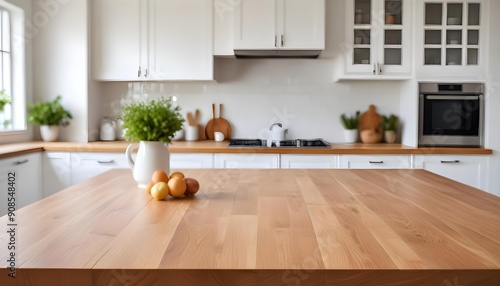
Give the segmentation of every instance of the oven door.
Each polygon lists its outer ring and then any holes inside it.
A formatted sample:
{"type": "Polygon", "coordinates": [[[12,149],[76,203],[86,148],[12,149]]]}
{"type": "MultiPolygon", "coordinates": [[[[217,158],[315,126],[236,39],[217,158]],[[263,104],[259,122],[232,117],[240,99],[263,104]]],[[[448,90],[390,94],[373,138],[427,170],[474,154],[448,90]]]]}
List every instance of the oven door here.
{"type": "Polygon", "coordinates": [[[456,95],[422,94],[420,98],[419,146],[467,146],[476,147],[482,145],[483,119],[483,102],[482,95],[475,94],[471,95],[456,95]]]}

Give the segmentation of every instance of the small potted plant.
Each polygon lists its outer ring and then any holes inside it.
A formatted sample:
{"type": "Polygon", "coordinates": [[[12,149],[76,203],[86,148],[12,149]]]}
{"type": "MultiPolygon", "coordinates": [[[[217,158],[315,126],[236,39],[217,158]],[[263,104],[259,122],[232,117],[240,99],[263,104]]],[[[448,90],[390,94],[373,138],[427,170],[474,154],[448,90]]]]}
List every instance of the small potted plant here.
{"type": "Polygon", "coordinates": [[[130,144],[126,151],[126,156],[129,164],[133,171],[133,175],[139,187],[144,188],[151,180],[152,174],[157,170],[162,170],[169,174],[169,154],[167,144],[171,142],[174,135],[177,131],[182,129],[182,125],[184,120],[180,113],[180,107],[173,104],[171,98],[161,98],[154,100],[150,100],[130,103],[124,106],[121,118],[123,122],[124,139],[128,141],[139,142],[130,144]],[[136,158],[133,161],[132,153],[134,149],[138,149],[136,158]]]}
{"type": "Polygon", "coordinates": [[[60,102],[61,100],[61,96],[58,96],[52,101],[33,103],[28,105],[28,121],[33,124],[40,126],[40,133],[43,141],[56,141],[59,134],[60,126],[65,126],[69,125],[71,119],[73,118],[71,113],[62,106],[60,102]]]}
{"type": "Polygon", "coordinates": [[[0,93],[0,112],[4,111],[4,109],[6,105],[11,103],[12,102],[11,97],[7,94],[5,90],[1,90],[0,93]]]}
{"type": "Polygon", "coordinates": [[[355,115],[351,117],[349,117],[344,114],[341,115],[341,120],[343,125],[345,129],[344,134],[346,143],[353,143],[357,141],[358,137],[358,131],[359,121],[360,111],[356,111],[355,115]]]}
{"type": "Polygon", "coordinates": [[[397,116],[393,114],[389,115],[391,116],[382,116],[381,124],[384,131],[384,139],[386,143],[394,143],[396,139],[397,134],[396,131],[398,123],[399,120],[397,116]]]}

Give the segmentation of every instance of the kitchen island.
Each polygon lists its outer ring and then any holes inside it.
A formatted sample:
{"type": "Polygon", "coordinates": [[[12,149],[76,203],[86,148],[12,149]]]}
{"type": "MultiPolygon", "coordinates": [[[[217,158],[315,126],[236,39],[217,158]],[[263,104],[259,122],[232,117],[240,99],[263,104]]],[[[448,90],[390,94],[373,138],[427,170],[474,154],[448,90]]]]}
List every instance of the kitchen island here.
{"type": "Polygon", "coordinates": [[[275,285],[500,285],[500,198],[423,170],[239,170],[233,169],[185,170],[186,176],[197,178],[201,185],[199,193],[192,197],[154,201],[144,190],[137,188],[130,169],[114,169],[20,209],[15,214],[15,226],[9,226],[8,216],[0,217],[0,285],[275,285]],[[7,249],[12,228],[16,231],[15,246],[16,279],[8,277],[10,253],[7,249]]]}

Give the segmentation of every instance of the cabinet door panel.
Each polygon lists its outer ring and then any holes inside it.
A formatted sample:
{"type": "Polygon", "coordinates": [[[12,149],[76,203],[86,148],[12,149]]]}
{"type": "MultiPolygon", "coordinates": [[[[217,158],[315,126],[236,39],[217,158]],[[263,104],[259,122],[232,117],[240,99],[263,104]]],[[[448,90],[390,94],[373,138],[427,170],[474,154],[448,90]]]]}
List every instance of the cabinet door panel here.
{"type": "Polygon", "coordinates": [[[213,168],[213,154],[195,153],[197,154],[174,153],[170,153],[170,165],[171,173],[175,169],[190,169],[209,168],[213,168]]]}
{"type": "Polygon", "coordinates": [[[337,168],[338,155],[307,155],[297,154],[299,155],[291,154],[282,154],[280,160],[281,163],[280,166],[283,169],[328,169],[337,168]]]}
{"type": "Polygon", "coordinates": [[[310,0],[306,1],[302,0],[283,0],[283,11],[282,15],[283,19],[283,30],[279,31],[278,35],[284,35],[283,44],[279,46],[284,49],[324,49],[325,27],[325,17],[324,0],[310,0]]]}
{"type": "Polygon", "coordinates": [[[408,169],[411,167],[411,163],[410,156],[402,155],[341,155],[340,158],[340,168],[359,169],[408,169]]]}
{"type": "Polygon", "coordinates": [[[42,157],[42,164],[43,186],[43,196],[45,197],[49,196],[70,186],[71,184],[71,177],[70,156],[70,152],[43,152],[42,157]]]}
{"type": "Polygon", "coordinates": [[[71,183],[75,184],[86,179],[90,178],[105,172],[113,168],[129,168],[128,162],[126,160],[124,153],[71,153],[71,183]]]}
{"type": "Polygon", "coordinates": [[[149,0],[149,13],[150,17],[149,26],[149,72],[148,79],[191,80],[213,80],[212,34],[212,2],[205,0],[149,0]]]}
{"type": "Polygon", "coordinates": [[[141,0],[101,0],[94,1],[93,16],[93,50],[92,54],[93,62],[93,78],[101,80],[133,80],[137,79],[141,58],[141,21],[140,16],[142,7],[141,0]]]}
{"type": "Polygon", "coordinates": [[[235,28],[234,49],[275,49],[275,38],[277,34],[276,20],[277,14],[277,0],[241,0],[240,5],[235,13],[235,28]]]}
{"type": "Polygon", "coordinates": [[[416,156],[415,161],[415,167],[424,169],[451,179],[486,191],[486,171],[488,158],[483,156],[471,156],[463,155],[459,156],[455,155],[427,155],[425,156],[416,156]]]}
{"type": "Polygon", "coordinates": [[[34,153],[32,154],[22,155],[0,160],[0,182],[2,191],[0,195],[0,216],[5,215],[7,211],[8,192],[9,182],[13,182],[14,183],[16,203],[16,210],[37,201],[43,198],[43,191],[41,181],[41,153],[34,153]],[[9,173],[12,173],[11,179],[9,181],[9,173]]]}
{"type": "Polygon", "coordinates": [[[279,168],[279,154],[221,154],[217,153],[219,154],[214,154],[214,167],[217,168],[240,169],[272,169],[279,168]]]}

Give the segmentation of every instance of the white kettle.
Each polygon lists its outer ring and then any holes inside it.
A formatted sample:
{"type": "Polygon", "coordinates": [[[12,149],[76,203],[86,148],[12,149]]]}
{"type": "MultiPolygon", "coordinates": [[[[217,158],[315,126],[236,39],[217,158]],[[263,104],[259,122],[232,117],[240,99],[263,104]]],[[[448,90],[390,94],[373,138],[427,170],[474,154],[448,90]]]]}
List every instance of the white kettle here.
{"type": "Polygon", "coordinates": [[[281,123],[274,123],[269,127],[270,133],[270,138],[267,142],[268,147],[270,147],[274,144],[276,147],[280,147],[280,141],[286,140],[286,134],[288,133],[288,129],[285,129],[281,123]]]}

